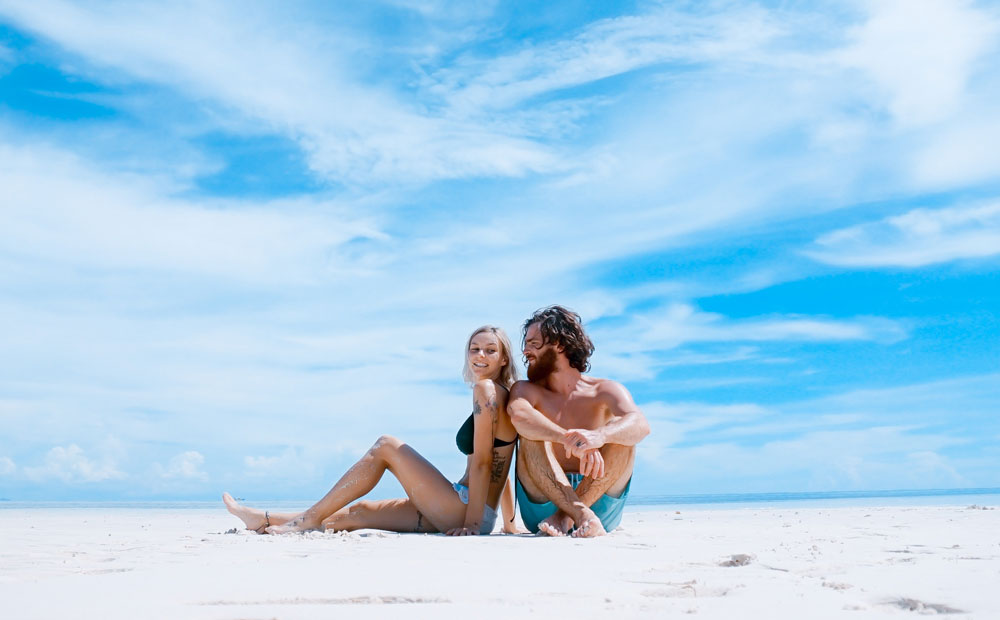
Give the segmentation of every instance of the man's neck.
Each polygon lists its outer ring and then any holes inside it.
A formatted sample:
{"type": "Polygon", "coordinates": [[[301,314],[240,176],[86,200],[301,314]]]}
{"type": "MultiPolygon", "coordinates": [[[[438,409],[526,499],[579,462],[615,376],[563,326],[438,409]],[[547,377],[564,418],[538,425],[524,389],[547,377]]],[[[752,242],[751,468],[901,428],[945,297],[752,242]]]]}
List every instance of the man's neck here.
{"type": "Polygon", "coordinates": [[[583,374],[578,370],[572,367],[568,367],[563,369],[559,369],[551,373],[545,381],[545,387],[549,390],[556,393],[567,395],[573,392],[581,378],[583,374]]]}

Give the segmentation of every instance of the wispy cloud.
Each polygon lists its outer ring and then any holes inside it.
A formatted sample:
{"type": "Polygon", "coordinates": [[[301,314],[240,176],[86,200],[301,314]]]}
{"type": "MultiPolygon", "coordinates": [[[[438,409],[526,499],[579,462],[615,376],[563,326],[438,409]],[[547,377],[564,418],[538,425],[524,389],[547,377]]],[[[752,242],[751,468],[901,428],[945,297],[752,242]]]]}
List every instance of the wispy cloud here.
{"type": "Polygon", "coordinates": [[[32,481],[42,482],[54,479],[67,483],[95,483],[126,478],[125,474],[119,471],[116,464],[112,458],[108,456],[98,460],[90,459],[77,444],[71,444],[67,446],[56,446],[46,454],[43,465],[33,467],[25,466],[23,470],[26,477],[32,481]]]}
{"type": "Polygon", "coordinates": [[[744,319],[730,319],[719,314],[702,311],[687,303],[673,303],[650,311],[630,313],[624,327],[602,328],[609,340],[618,341],[629,340],[622,331],[638,337],[632,342],[641,342],[657,348],[672,348],[690,342],[726,342],[733,343],[789,340],[798,341],[876,340],[893,342],[906,337],[906,330],[895,321],[876,317],[862,317],[848,320],[828,319],[800,316],[773,316],[744,319]]]}
{"type": "Polygon", "coordinates": [[[889,217],[879,221],[850,227],[828,233],[817,239],[813,248],[806,251],[808,256],[825,263],[853,267],[918,267],[963,259],[984,258],[1000,254],[1000,202],[933,209],[915,209],[901,215],[889,217]]]}
{"type": "Polygon", "coordinates": [[[232,111],[294,137],[309,154],[315,172],[341,181],[381,183],[470,176],[517,175],[560,167],[551,151],[533,142],[456,119],[426,114],[414,103],[402,101],[392,93],[366,84],[352,72],[352,56],[361,52],[357,39],[344,27],[328,32],[309,22],[263,8],[250,12],[235,4],[89,5],[85,7],[55,0],[29,4],[2,3],[0,10],[17,23],[50,39],[87,62],[85,70],[97,79],[110,70],[123,77],[167,85],[194,99],[206,99],[218,106],[220,115],[232,111]],[[297,36],[287,37],[280,33],[295,31],[297,36]]]}
{"type": "Polygon", "coordinates": [[[910,181],[916,188],[930,190],[947,190],[965,185],[988,182],[996,178],[1000,167],[1000,153],[989,146],[1000,141],[1000,115],[993,103],[992,92],[983,92],[959,117],[930,133],[926,141],[905,158],[911,162],[910,181]]]}
{"type": "Polygon", "coordinates": [[[8,68],[15,63],[16,53],[11,48],[1,43],[0,44],[0,75],[7,72],[8,68]]]}
{"type": "MultiPolygon", "coordinates": [[[[265,470],[281,470],[272,489],[323,487],[381,433],[399,434],[445,469],[464,466],[450,439],[469,398],[458,378],[461,344],[472,327],[489,321],[516,330],[530,310],[556,301],[574,307],[595,328],[595,371],[639,384],[652,403],[697,385],[720,402],[663,405],[663,417],[682,421],[653,434],[706,444],[697,464],[755,454],[776,460],[768,475],[779,478],[781,432],[808,441],[862,441],[865,427],[904,440],[915,426],[894,416],[853,426],[864,406],[829,406],[821,420],[793,407],[722,402],[772,389],[775,403],[798,397],[803,372],[847,383],[840,368],[864,372],[866,360],[841,353],[860,349],[881,360],[914,339],[914,352],[948,348],[908,322],[905,303],[874,311],[809,301],[806,313],[776,285],[831,271],[828,267],[930,266],[965,256],[993,257],[998,223],[994,204],[917,210],[921,191],[992,182],[998,170],[988,137],[996,133],[993,11],[980,5],[925,3],[915,12],[899,1],[797,11],[753,4],[641,4],[632,12],[530,36],[512,35],[492,5],[402,0],[358,8],[300,4],[293,10],[228,3],[140,4],[0,1],[0,18],[30,44],[8,54],[8,62],[44,67],[52,79],[96,85],[107,118],[57,121],[15,106],[0,111],[0,333],[0,410],[14,443],[0,444],[15,470],[87,487],[86,479],[124,472],[164,489],[202,488],[243,475],[266,487],[265,470]],[[201,180],[241,166],[240,157],[204,145],[206,135],[238,140],[248,135],[272,137],[293,152],[295,172],[313,183],[273,199],[210,197],[201,180]],[[905,214],[858,226],[835,211],[850,206],[852,214],[890,196],[905,214]],[[751,292],[778,302],[710,313],[707,297],[751,292]],[[100,432],[111,420],[134,451],[103,457],[100,432]],[[638,255],[680,256],[644,274],[638,255]],[[742,452],[746,444],[776,443],[772,451],[742,452]],[[384,14],[401,19],[382,29],[384,14]],[[684,262],[686,251],[709,257],[684,262]]],[[[934,453],[955,464],[946,440],[914,445],[912,463],[942,473],[934,453]]],[[[902,448],[864,463],[912,462],[902,448]]],[[[945,366],[921,357],[920,368],[945,366]]]]}
{"type": "Polygon", "coordinates": [[[699,476],[703,482],[722,492],[767,492],[794,489],[824,491],[887,488],[940,488],[995,484],[995,480],[980,468],[964,476],[956,465],[956,457],[943,455],[943,451],[962,444],[961,439],[914,433],[906,427],[870,427],[862,430],[844,430],[808,432],[793,437],[756,444],[703,440],[689,447],[667,448],[655,441],[639,454],[640,458],[663,477],[674,481],[669,492],[703,492],[702,488],[682,479],[690,471],[709,472],[699,476]]]}
{"type": "Polygon", "coordinates": [[[187,451],[173,456],[166,465],[154,464],[154,470],[159,477],[166,480],[195,480],[206,481],[208,476],[201,468],[205,461],[204,456],[196,451],[187,451]]]}
{"type": "Polygon", "coordinates": [[[17,469],[16,465],[12,459],[5,456],[0,458],[0,476],[5,476],[13,474],[17,469]]]}
{"type": "Polygon", "coordinates": [[[756,7],[738,8],[725,12],[692,14],[659,7],[640,15],[599,20],[571,38],[533,45],[529,43],[514,53],[498,57],[461,56],[455,64],[433,73],[428,91],[439,96],[462,114],[481,113],[487,110],[510,107],[534,96],[590,83],[657,64],[672,62],[707,62],[742,58],[744,63],[782,31],[779,23],[766,12],[756,7]]]}
{"type": "Polygon", "coordinates": [[[995,46],[1000,24],[995,11],[978,7],[970,2],[941,0],[889,0],[865,4],[865,9],[870,12],[867,21],[848,29],[848,45],[835,53],[835,58],[846,66],[863,70],[876,84],[876,96],[883,97],[891,114],[904,127],[936,122],[952,116],[961,106],[968,82],[983,54],[995,46]]]}
{"type": "MultiPolygon", "coordinates": [[[[730,491],[761,491],[781,489],[768,480],[773,476],[795,481],[794,488],[822,490],[972,486],[992,486],[998,483],[995,468],[975,457],[982,432],[989,436],[996,425],[994,414],[999,382],[993,374],[877,389],[851,391],[817,399],[798,400],[765,406],[752,403],[721,404],[694,402],[642,404],[656,431],[637,456],[671,481],[684,472],[713,470],[713,484],[730,491]],[[943,421],[954,416],[956,411],[963,411],[964,425],[976,431],[945,426],[943,421]]],[[[698,491],[678,480],[676,492],[698,491]]]]}
{"type": "MultiPolygon", "coordinates": [[[[595,336],[602,344],[595,357],[595,364],[601,371],[628,380],[650,380],[663,369],[680,365],[691,366],[745,361],[757,357],[762,363],[786,360],[760,355],[746,343],[878,342],[885,344],[901,341],[909,336],[909,329],[901,322],[883,317],[854,317],[847,319],[789,315],[734,319],[720,314],[701,311],[689,303],[674,302],[652,310],[626,312],[623,321],[612,326],[599,326],[594,330],[595,336]],[[703,352],[693,353],[684,347],[715,344],[726,347],[725,351],[712,353],[703,352]]],[[[762,381],[761,377],[728,377],[726,381],[686,380],[686,388],[717,386],[762,381]]]]}
{"type": "Polygon", "coordinates": [[[167,197],[172,188],[134,176],[97,169],[64,150],[41,147],[0,145],[0,182],[5,188],[4,204],[5,224],[0,243],[6,252],[21,259],[116,270],[149,269],[229,278],[249,282],[288,282],[290,278],[336,278],[336,273],[353,269],[336,252],[337,247],[357,237],[377,239],[385,237],[368,217],[349,215],[344,206],[318,199],[279,200],[269,203],[231,205],[221,201],[186,201],[167,197]],[[307,266],[315,270],[309,276],[307,266]]]}

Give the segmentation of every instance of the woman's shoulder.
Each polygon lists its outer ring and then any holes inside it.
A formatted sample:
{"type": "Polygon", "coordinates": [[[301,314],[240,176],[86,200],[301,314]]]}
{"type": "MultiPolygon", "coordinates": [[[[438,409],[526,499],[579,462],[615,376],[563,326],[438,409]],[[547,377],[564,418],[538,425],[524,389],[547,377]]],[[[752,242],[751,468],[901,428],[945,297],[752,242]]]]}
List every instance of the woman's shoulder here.
{"type": "Polygon", "coordinates": [[[483,398],[505,400],[507,399],[509,392],[507,388],[497,383],[491,379],[484,379],[475,382],[473,385],[473,392],[474,398],[483,398]]]}
{"type": "Polygon", "coordinates": [[[485,394],[489,395],[497,393],[498,389],[502,389],[496,382],[491,379],[482,379],[474,382],[472,386],[474,394],[485,394]]]}

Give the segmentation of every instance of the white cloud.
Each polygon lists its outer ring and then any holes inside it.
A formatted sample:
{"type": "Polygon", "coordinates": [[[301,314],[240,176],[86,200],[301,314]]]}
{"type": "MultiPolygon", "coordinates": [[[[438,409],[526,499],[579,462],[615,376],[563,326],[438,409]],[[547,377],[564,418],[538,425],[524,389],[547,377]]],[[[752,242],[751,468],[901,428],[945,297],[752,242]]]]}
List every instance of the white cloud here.
{"type": "Polygon", "coordinates": [[[667,492],[705,492],[695,486],[687,487],[685,472],[699,471],[698,483],[722,491],[824,490],[995,486],[999,481],[993,460],[981,458],[975,444],[989,444],[997,424],[995,415],[1000,389],[1000,375],[989,374],[883,388],[859,390],[765,406],[752,403],[719,404],[699,402],[639,403],[651,422],[653,433],[640,445],[637,456],[648,470],[657,472],[677,487],[667,492]]]}
{"type": "Polygon", "coordinates": [[[5,72],[8,66],[13,64],[16,57],[14,50],[0,43],[0,73],[5,72]]]}
{"type": "MultiPolygon", "coordinates": [[[[687,303],[672,303],[663,308],[641,313],[631,313],[626,322],[619,326],[594,329],[595,335],[602,343],[599,356],[595,356],[595,364],[607,365],[632,378],[631,369],[637,372],[636,378],[650,378],[656,368],[672,365],[671,358],[661,356],[655,361],[646,357],[630,361],[621,357],[632,358],[645,353],[667,351],[689,343],[803,342],[873,341],[880,342],[896,342],[909,336],[906,329],[900,322],[878,317],[857,317],[850,319],[830,319],[796,315],[758,317],[745,319],[732,319],[719,314],[704,312],[687,303]]],[[[745,347],[743,353],[723,356],[717,360],[707,359],[703,363],[737,361],[746,357],[745,347]]]]}
{"type": "Polygon", "coordinates": [[[852,267],[917,267],[963,259],[984,258],[1000,254],[1000,202],[976,205],[948,207],[937,209],[915,209],[902,215],[889,217],[879,221],[846,228],[826,234],[816,240],[814,248],[806,251],[807,255],[816,260],[830,264],[852,267]]]}
{"type": "MultiPolygon", "coordinates": [[[[737,424],[746,424],[774,414],[773,410],[754,403],[717,404],[694,402],[678,402],[674,403],[652,402],[642,404],[641,408],[650,421],[655,433],[653,444],[659,447],[652,450],[657,453],[666,447],[672,446],[684,440],[692,433],[720,427],[727,427],[737,424]]],[[[643,443],[643,450],[647,446],[643,443]]]]}
{"type": "Polygon", "coordinates": [[[166,466],[158,464],[154,464],[154,471],[160,477],[167,480],[193,480],[206,481],[208,478],[206,473],[200,469],[205,461],[204,456],[196,451],[187,451],[176,455],[170,459],[166,466]]]}
{"type": "Polygon", "coordinates": [[[118,470],[115,461],[107,456],[98,461],[88,458],[77,444],[71,444],[65,447],[57,446],[53,448],[46,454],[43,465],[36,467],[24,466],[24,473],[31,480],[40,482],[57,479],[65,483],[90,483],[121,479],[127,476],[118,470]]]}
{"type": "MultiPolygon", "coordinates": [[[[0,391],[18,394],[14,435],[48,447],[69,439],[43,439],[51,430],[84,444],[94,420],[121,425],[131,440],[153,436],[183,445],[193,430],[216,437],[248,474],[307,472],[323,482],[324,452],[336,435],[341,457],[363,449],[382,431],[410,437],[461,466],[447,438],[469,400],[457,378],[460,344],[471,327],[488,321],[516,329],[529,310],[556,301],[575,307],[589,320],[611,316],[629,320],[622,328],[596,330],[599,366],[615,378],[650,377],[664,366],[767,360],[765,343],[870,341],[888,343],[908,336],[904,325],[883,318],[779,315],[734,319],[670,300],[692,300],[707,289],[750,290],[795,278],[816,265],[764,271],[753,265],[717,286],[718,277],[698,268],[626,290],[585,289],[594,263],[740,237],[746,231],[900,190],[894,173],[917,148],[879,132],[883,119],[871,111],[871,93],[857,93],[861,72],[830,62],[829,53],[785,49],[797,17],[756,7],[694,16],[654,8],[652,14],[601,21],[550,42],[509,42],[510,53],[493,60],[466,49],[442,50],[483,24],[456,24],[447,43],[428,32],[426,48],[399,53],[399,72],[368,74],[350,60],[381,54],[381,33],[344,33],[331,19],[312,27],[236,5],[9,3],[0,0],[0,12],[70,51],[61,69],[127,91],[131,80],[175,98],[169,115],[196,114],[202,127],[180,131],[152,113],[153,130],[192,135],[210,131],[281,133],[303,145],[320,174],[372,184],[340,193],[354,198],[220,201],[191,199],[190,170],[149,164],[155,157],[123,147],[147,176],[123,175],[91,155],[92,125],[65,152],[50,146],[0,146],[4,223],[0,230],[0,288],[13,292],[0,302],[7,361],[0,360],[0,391]],[[527,176],[519,183],[375,191],[377,181],[398,183],[475,175],[523,175],[533,172],[567,173],[561,178],[527,176]],[[595,81],[643,68],[630,86],[606,89],[595,81]],[[657,311],[624,317],[627,307],[655,305],[657,311]],[[803,135],[816,138],[804,151],[796,141],[803,135]]],[[[966,74],[926,108],[910,109],[911,86],[888,74],[874,102],[894,102],[908,123],[951,114],[975,79],[966,74]]],[[[423,15],[448,20],[440,3],[401,1],[423,15]]],[[[838,20],[820,14],[813,26],[840,40],[838,20]]],[[[159,466],[161,475],[173,470],[201,472],[201,464],[184,460],[159,466]]],[[[757,378],[699,378],[702,386],[757,378]]],[[[852,42],[862,47],[874,36],[859,29],[852,42]]],[[[45,134],[56,145],[66,135],[45,134]]]]}
{"type": "Polygon", "coordinates": [[[994,95],[990,92],[984,96],[989,100],[982,104],[990,109],[986,111],[970,110],[954,122],[948,124],[929,135],[926,141],[908,157],[912,161],[911,180],[915,187],[935,190],[948,189],[995,179],[1000,175],[1000,151],[992,146],[1000,142],[1000,118],[996,114],[994,95]]]}
{"type": "Polygon", "coordinates": [[[704,440],[689,445],[672,447],[652,434],[650,442],[641,444],[637,454],[643,465],[674,482],[672,492],[702,492],[706,485],[719,491],[767,492],[793,489],[826,491],[859,489],[959,487],[974,484],[983,471],[971,471],[966,475],[955,465],[957,460],[942,453],[965,442],[945,435],[916,433],[911,427],[890,427],[870,426],[865,428],[810,431],[795,433],[791,437],[760,442],[735,442],[704,440]],[[691,471],[698,471],[699,486],[686,483],[682,476],[691,471]]]}
{"type": "Polygon", "coordinates": [[[16,470],[16,466],[14,462],[11,458],[5,456],[0,458],[0,476],[5,476],[12,475],[16,470]]]}
{"type": "Polygon", "coordinates": [[[736,8],[714,14],[691,14],[663,8],[640,15],[606,19],[590,24],[574,37],[536,45],[528,43],[512,54],[480,59],[461,57],[451,66],[434,73],[428,90],[445,100],[460,113],[473,114],[513,106],[533,96],[592,82],[652,65],[674,61],[689,62],[707,62],[737,59],[744,63],[781,31],[777,22],[761,8],[736,8]]]}
{"type": "MultiPolygon", "coordinates": [[[[308,479],[313,477],[318,471],[319,455],[312,455],[300,449],[288,448],[281,453],[273,456],[244,456],[245,473],[248,477],[273,479],[291,476],[296,476],[308,479]]],[[[343,453],[343,447],[334,448],[324,456],[343,453]]]]}
{"type": "Polygon", "coordinates": [[[976,61],[995,44],[998,22],[993,12],[975,7],[971,2],[943,0],[882,0],[863,4],[870,12],[868,21],[849,30],[850,45],[836,54],[836,58],[845,65],[866,71],[880,88],[890,111],[901,125],[910,126],[935,122],[953,115],[960,107],[970,75],[974,72],[976,61]]]}
{"type": "Polygon", "coordinates": [[[486,175],[516,175],[562,167],[545,146],[482,125],[434,115],[356,77],[353,65],[366,46],[334,19],[318,23],[296,19],[290,12],[269,12],[265,6],[249,12],[240,5],[187,3],[154,5],[91,4],[86,7],[56,0],[29,3],[0,3],[0,10],[19,25],[48,37],[89,62],[96,76],[110,68],[137,79],[172,87],[194,100],[209,100],[221,107],[220,114],[236,112],[295,138],[309,154],[315,171],[341,181],[382,183],[486,175]]]}
{"type": "Polygon", "coordinates": [[[235,204],[205,201],[186,201],[164,197],[170,189],[145,179],[97,170],[66,151],[36,146],[17,147],[0,144],[0,183],[4,188],[4,228],[0,235],[0,247],[23,260],[63,261],[75,266],[176,271],[207,276],[222,276],[250,282],[316,281],[355,268],[335,253],[337,247],[355,237],[384,238],[365,215],[349,216],[341,204],[314,199],[235,204]]]}

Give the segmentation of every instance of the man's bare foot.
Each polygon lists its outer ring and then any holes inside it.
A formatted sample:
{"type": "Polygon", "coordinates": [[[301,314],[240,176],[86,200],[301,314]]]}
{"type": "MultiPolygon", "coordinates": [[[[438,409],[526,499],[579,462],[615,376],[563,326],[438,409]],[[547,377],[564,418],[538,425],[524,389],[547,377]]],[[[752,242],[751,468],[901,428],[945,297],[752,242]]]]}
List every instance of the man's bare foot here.
{"type": "Polygon", "coordinates": [[[538,524],[539,531],[549,536],[560,537],[567,535],[574,522],[572,518],[560,509],[556,511],[553,515],[545,519],[538,524]]]}
{"type": "Polygon", "coordinates": [[[580,524],[572,534],[572,537],[579,538],[588,538],[606,535],[607,533],[600,520],[589,508],[584,514],[580,524]]]}
{"type": "Polygon", "coordinates": [[[247,529],[260,532],[267,523],[265,512],[260,510],[244,506],[238,503],[229,493],[225,492],[221,497],[229,512],[243,521],[247,529]]]}
{"type": "Polygon", "coordinates": [[[308,513],[304,513],[281,525],[268,526],[265,530],[268,534],[279,535],[279,534],[296,533],[320,529],[322,524],[309,516],[308,513]]]}

